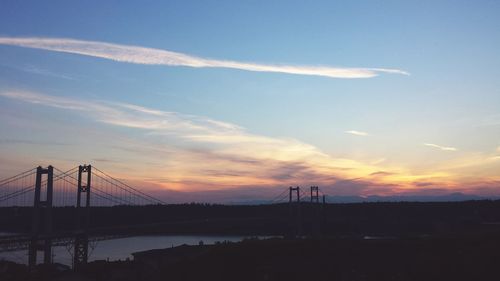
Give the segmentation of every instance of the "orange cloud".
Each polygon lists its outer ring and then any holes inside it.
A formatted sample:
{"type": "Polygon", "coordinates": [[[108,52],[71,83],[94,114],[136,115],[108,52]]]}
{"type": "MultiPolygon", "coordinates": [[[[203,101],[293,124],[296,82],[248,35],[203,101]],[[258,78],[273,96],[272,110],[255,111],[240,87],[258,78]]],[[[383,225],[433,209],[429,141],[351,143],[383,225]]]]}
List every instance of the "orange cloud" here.
{"type": "Polygon", "coordinates": [[[377,194],[381,195],[440,190],[467,190],[476,188],[485,191],[498,181],[498,169],[500,161],[493,159],[494,155],[462,155],[421,171],[414,170],[409,167],[388,164],[384,157],[376,161],[353,159],[327,154],[314,146],[295,139],[271,137],[254,134],[237,125],[204,117],[159,110],[128,104],[73,99],[23,91],[0,92],[2,97],[36,105],[52,107],[93,118],[96,130],[102,131],[99,147],[112,144],[111,149],[104,150],[107,158],[113,156],[127,161],[102,161],[104,157],[94,158],[109,171],[119,177],[124,178],[145,188],[171,190],[179,192],[217,190],[229,190],[240,191],[244,188],[266,189],[273,190],[291,185],[320,185],[334,194],[377,194]],[[119,136],[110,134],[106,128],[97,126],[100,124],[120,128],[126,127],[134,131],[133,136],[121,131],[119,136]],[[483,174],[465,173],[487,168],[483,174]]]}

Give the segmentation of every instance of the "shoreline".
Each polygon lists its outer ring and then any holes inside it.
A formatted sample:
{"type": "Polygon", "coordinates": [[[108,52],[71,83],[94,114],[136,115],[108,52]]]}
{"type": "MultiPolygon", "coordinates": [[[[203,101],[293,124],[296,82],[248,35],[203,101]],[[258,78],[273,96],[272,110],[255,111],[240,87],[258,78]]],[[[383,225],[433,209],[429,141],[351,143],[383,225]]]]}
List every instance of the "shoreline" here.
{"type": "MultiPolygon", "coordinates": [[[[355,281],[368,280],[494,280],[499,276],[498,263],[500,256],[500,235],[496,233],[481,234],[477,233],[452,236],[436,236],[424,238],[375,239],[335,238],[311,239],[286,239],[282,238],[258,239],[249,239],[238,242],[224,242],[211,245],[180,246],[133,253],[133,260],[107,262],[103,260],[90,262],[79,272],[57,269],[60,265],[39,265],[34,273],[29,273],[26,267],[10,264],[12,275],[6,275],[6,271],[0,270],[2,280],[47,280],[183,280],[187,281],[196,280],[349,280],[355,281]]],[[[0,268],[5,268],[5,263],[0,262],[0,268]]]]}

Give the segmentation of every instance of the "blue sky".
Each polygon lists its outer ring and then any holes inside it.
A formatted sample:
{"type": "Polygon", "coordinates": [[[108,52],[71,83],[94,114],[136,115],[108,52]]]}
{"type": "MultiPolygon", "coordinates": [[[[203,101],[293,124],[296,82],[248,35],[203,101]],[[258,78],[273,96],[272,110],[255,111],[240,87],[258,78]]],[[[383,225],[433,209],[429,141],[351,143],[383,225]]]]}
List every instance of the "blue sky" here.
{"type": "MultiPolygon", "coordinates": [[[[177,190],[238,189],[244,181],[259,188],[274,187],[281,184],[319,182],[334,189],[337,179],[362,177],[367,189],[347,189],[344,193],[360,194],[406,192],[420,193],[420,182],[430,182],[433,190],[454,189],[477,193],[496,194],[499,180],[500,130],[500,57],[497,51],[500,47],[500,3],[496,1],[316,1],[246,1],[155,2],[95,1],[3,1],[0,5],[0,37],[9,40],[13,38],[62,38],[165,50],[202,58],[267,65],[288,65],[304,67],[384,68],[405,71],[411,75],[377,72],[375,77],[349,79],[225,68],[207,68],[129,63],[85,55],[25,47],[10,43],[0,44],[0,112],[2,119],[0,174],[6,176],[26,166],[51,163],[70,166],[75,161],[92,162],[120,173],[120,167],[131,161],[129,179],[148,186],[177,190]],[[112,111],[124,104],[179,114],[175,121],[205,126],[203,138],[186,129],[119,124],[95,104],[112,111]],[[268,163],[267,170],[279,169],[280,176],[240,164],[242,158],[268,163]],[[154,151],[153,146],[166,150],[165,159],[152,152],[131,153],[138,146],[154,151]],[[230,134],[206,120],[237,126],[230,134]],[[91,107],[96,111],[68,109],[68,104],[91,107]],[[192,163],[199,161],[216,162],[213,168],[192,163]],[[369,176],[378,171],[393,175],[384,178],[369,176]],[[48,104],[47,99],[63,102],[57,108],[48,104]],[[276,154],[276,141],[279,147],[295,147],[276,154]],[[217,141],[205,137],[217,134],[217,141]],[[305,155],[303,150],[310,151],[312,146],[314,153],[305,155]]],[[[137,110],[118,113],[132,120],[139,117],[149,125],[153,117],[170,119],[164,113],[145,117],[137,110]]]]}

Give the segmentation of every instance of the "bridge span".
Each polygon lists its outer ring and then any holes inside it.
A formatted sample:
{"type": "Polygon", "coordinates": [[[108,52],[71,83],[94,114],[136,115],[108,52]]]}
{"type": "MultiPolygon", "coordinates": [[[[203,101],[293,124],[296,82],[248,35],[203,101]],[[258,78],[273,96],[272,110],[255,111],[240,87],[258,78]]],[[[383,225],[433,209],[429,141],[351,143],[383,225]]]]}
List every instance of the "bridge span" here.
{"type": "Polygon", "coordinates": [[[52,166],[35,168],[0,181],[0,207],[25,207],[32,206],[32,225],[30,234],[9,235],[0,237],[0,251],[28,250],[28,264],[32,267],[36,265],[38,251],[43,253],[43,263],[52,263],[52,246],[73,244],[73,266],[77,268],[88,261],[88,254],[89,242],[123,237],[123,234],[113,234],[110,228],[89,229],[90,206],[103,206],[126,205],[137,206],[155,204],[164,204],[165,202],[125,183],[90,165],[81,165],[65,171],[52,166]],[[76,210],[73,220],[74,226],[72,231],[55,232],[53,228],[53,209],[53,207],[73,206],[76,210]]]}
{"type": "MultiPolygon", "coordinates": [[[[116,225],[107,227],[99,227],[91,226],[91,220],[96,218],[91,218],[91,209],[97,207],[166,205],[164,201],[129,185],[122,180],[113,177],[94,166],[88,165],[80,165],[65,171],[52,166],[31,169],[0,181],[0,207],[8,207],[15,210],[31,211],[31,230],[27,233],[4,236],[0,236],[0,252],[28,250],[28,265],[33,268],[37,262],[37,255],[42,251],[44,263],[52,263],[52,251],[54,246],[66,246],[71,248],[73,252],[73,267],[77,269],[88,262],[89,254],[89,245],[97,241],[113,239],[137,235],[146,230],[168,228],[180,228],[184,226],[210,224],[222,225],[265,224],[274,224],[278,223],[289,226],[293,236],[302,236],[302,222],[301,201],[308,197],[314,206],[314,217],[319,217],[318,208],[320,200],[320,189],[316,186],[312,186],[309,195],[298,187],[290,187],[282,190],[280,194],[270,200],[269,203],[288,203],[289,215],[273,218],[256,217],[189,220],[184,219],[173,221],[154,223],[116,225]],[[65,217],[70,218],[71,227],[67,227],[63,230],[54,228],[56,215],[67,210],[59,207],[70,207],[65,217]]],[[[317,230],[319,225],[319,220],[314,219],[317,230]]],[[[324,194],[322,202],[326,203],[324,194]]],[[[22,219],[28,219],[27,215],[22,219]]]]}

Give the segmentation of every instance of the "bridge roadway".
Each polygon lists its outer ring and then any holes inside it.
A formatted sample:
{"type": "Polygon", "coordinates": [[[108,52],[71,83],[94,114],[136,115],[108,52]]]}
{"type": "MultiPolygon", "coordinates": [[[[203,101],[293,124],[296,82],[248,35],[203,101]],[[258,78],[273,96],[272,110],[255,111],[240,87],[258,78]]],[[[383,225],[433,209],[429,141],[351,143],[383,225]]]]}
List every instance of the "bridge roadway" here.
{"type": "MultiPolygon", "coordinates": [[[[165,226],[173,226],[203,224],[210,223],[225,224],[229,224],[237,222],[262,221],[272,221],[274,222],[282,220],[279,218],[273,218],[251,217],[249,218],[221,218],[209,219],[187,220],[146,224],[134,225],[127,225],[107,227],[103,227],[88,229],[86,233],[90,242],[116,239],[141,235],[150,230],[158,229],[165,226]]],[[[28,249],[33,238],[31,234],[22,233],[24,234],[0,236],[0,252],[6,252],[24,250],[28,249]]],[[[68,231],[63,231],[45,235],[38,235],[36,240],[40,241],[48,239],[52,240],[52,246],[64,246],[71,245],[77,235],[82,234],[82,232],[68,231]]]]}
{"type": "MultiPolygon", "coordinates": [[[[37,252],[42,251],[44,263],[51,263],[51,256],[52,246],[73,246],[74,265],[76,269],[87,262],[89,242],[101,240],[106,240],[155,233],[179,233],[183,231],[194,233],[213,232],[218,230],[222,233],[234,233],[238,230],[248,229],[247,225],[256,226],[274,224],[278,221],[281,226],[281,219],[260,218],[240,218],[204,219],[180,221],[173,221],[141,225],[128,225],[91,228],[91,206],[132,206],[165,205],[165,201],[150,195],[138,188],[133,187],[123,181],[108,174],[91,165],[80,165],[64,171],[50,165],[45,168],[39,166],[9,178],[0,180],[0,207],[29,207],[33,201],[33,210],[31,220],[32,230],[28,233],[0,237],[0,252],[13,251],[28,249],[28,262],[30,267],[36,266],[37,260],[37,252]],[[76,207],[71,222],[75,230],[61,231],[53,228],[53,220],[57,218],[53,213],[55,207],[76,207]]],[[[272,202],[284,203],[288,197],[290,204],[292,197],[292,188],[283,190],[272,202]]],[[[297,194],[297,202],[301,201],[298,187],[293,189],[297,194]]],[[[296,209],[300,209],[299,203],[296,209]]]]}
{"type": "MultiPolygon", "coordinates": [[[[14,251],[27,250],[32,240],[31,235],[22,235],[4,236],[0,237],[0,252],[10,252],[14,251]]],[[[64,246],[71,245],[74,241],[75,233],[59,233],[51,235],[47,235],[39,236],[36,240],[44,240],[48,239],[52,240],[52,246],[64,246]]],[[[103,234],[101,235],[95,235],[89,236],[89,241],[91,242],[107,240],[116,239],[126,237],[129,235],[107,234],[103,234]]]]}

